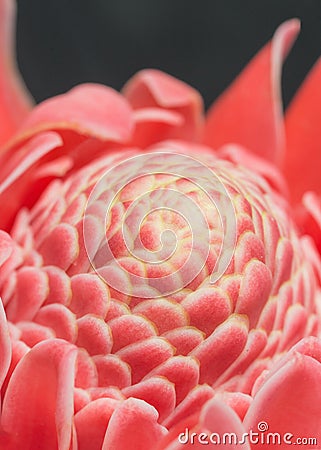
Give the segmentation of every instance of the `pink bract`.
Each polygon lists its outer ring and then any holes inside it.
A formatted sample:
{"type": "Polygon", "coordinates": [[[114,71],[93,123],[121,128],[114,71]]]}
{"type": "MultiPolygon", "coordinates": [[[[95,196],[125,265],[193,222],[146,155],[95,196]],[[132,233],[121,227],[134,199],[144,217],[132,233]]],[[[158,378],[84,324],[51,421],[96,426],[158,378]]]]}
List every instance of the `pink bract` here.
{"type": "Polygon", "coordinates": [[[280,438],[278,448],[287,448],[305,438],[311,449],[321,447],[321,260],[320,105],[321,65],[318,61],[283,116],[280,92],[281,65],[298,33],[299,21],[291,20],[280,26],[271,40],[205,114],[200,94],[185,83],[157,70],[143,70],[128,81],[121,94],[105,86],[87,83],[33,107],[14,65],[13,50],[14,3],[10,0],[0,0],[0,197],[2,208],[0,219],[0,370],[1,400],[0,449],[7,450],[160,450],[199,449],[205,447],[255,449],[271,448],[269,432],[280,438]],[[231,441],[222,442],[227,433],[231,441]]]}

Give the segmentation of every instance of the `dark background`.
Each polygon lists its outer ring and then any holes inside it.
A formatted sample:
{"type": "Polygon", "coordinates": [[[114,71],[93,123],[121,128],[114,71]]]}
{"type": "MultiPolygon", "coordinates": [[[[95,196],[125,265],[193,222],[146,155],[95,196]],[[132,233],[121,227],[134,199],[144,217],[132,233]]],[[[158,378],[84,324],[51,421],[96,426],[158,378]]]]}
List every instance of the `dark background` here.
{"type": "Polygon", "coordinates": [[[284,100],[286,105],[309,69],[321,52],[321,0],[125,0],[18,0],[18,26],[17,43],[19,64],[26,83],[37,102],[67,90],[76,84],[87,81],[101,82],[118,89],[139,69],[149,67],[162,69],[191,84],[201,92],[208,106],[233,79],[252,56],[272,35],[277,26],[286,19],[296,17],[302,20],[302,32],[284,68],[283,85],[284,100]]]}

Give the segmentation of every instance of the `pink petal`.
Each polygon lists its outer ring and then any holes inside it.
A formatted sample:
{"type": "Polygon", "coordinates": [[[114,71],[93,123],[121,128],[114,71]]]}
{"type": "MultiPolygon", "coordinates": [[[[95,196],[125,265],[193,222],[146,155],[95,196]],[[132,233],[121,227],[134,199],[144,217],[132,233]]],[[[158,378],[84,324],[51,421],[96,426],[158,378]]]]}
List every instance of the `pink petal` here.
{"type": "MultiPolygon", "coordinates": [[[[234,410],[216,398],[214,398],[206,404],[201,413],[199,423],[200,421],[200,428],[208,430],[213,433],[217,433],[222,436],[226,433],[234,433],[240,440],[245,432],[245,430],[240,419],[234,410]]],[[[250,450],[250,447],[248,443],[235,445],[227,442],[226,445],[222,445],[222,448],[232,449],[236,449],[250,450]]]]}
{"type": "Polygon", "coordinates": [[[136,315],[124,315],[109,321],[108,324],[111,330],[113,338],[113,347],[112,349],[114,353],[126,346],[132,343],[140,341],[156,335],[156,330],[152,323],[147,320],[143,317],[136,315]]]}
{"type": "Polygon", "coordinates": [[[302,247],[306,256],[311,263],[318,280],[321,285],[321,261],[320,257],[321,249],[320,247],[320,254],[318,251],[315,246],[315,244],[313,240],[310,236],[302,236],[301,241],[302,247]]]}
{"type": "Polygon", "coordinates": [[[247,443],[239,443],[246,432],[239,417],[235,411],[220,400],[215,397],[207,402],[203,408],[198,419],[198,423],[194,426],[187,421],[181,424],[180,430],[176,426],[177,435],[173,437],[172,445],[158,447],[159,450],[181,450],[185,449],[192,450],[200,450],[207,447],[214,447],[213,448],[234,450],[238,449],[246,450],[250,450],[250,445],[247,443]],[[223,443],[223,437],[225,433],[232,434],[232,443],[227,439],[223,443]],[[234,438],[237,443],[233,442],[234,438]]]}
{"type": "Polygon", "coordinates": [[[178,113],[158,108],[143,108],[135,111],[134,116],[136,127],[133,136],[133,140],[134,144],[141,148],[144,148],[157,142],[164,140],[174,132],[172,131],[179,127],[181,128],[184,123],[184,118],[178,113]]]}
{"type": "Polygon", "coordinates": [[[126,398],[125,397],[121,391],[117,386],[113,386],[101,387],[97,386],[99,387],[91,387],[86,391],[90,393],[90,397],[92,401],[93,401],[100,398],[108,398],[116,400],[123,400],[126,398]]]}
{"type": "Polygon", "coordinates": [[[69,449],[72,432],[73,400],[73,388],[76,348],[62,340],[54,339],[40,343],[24,356],[13,372],[4,399],[1,423],[4,431],[10,435],[17,448],[31,448],[35,450],[47,449],[45,450],[69,449]]]}
{"type": "Polygon", "coordinates": [[[219,98],[210,109],[206,123],[205,130],[204,142],[216,148],[228,143],[237,143],[247,148],[254,153],[279,164],[283,158],[284,146],[284,135],[282,124],[283,117],[280,90],[280,78],[281,66],[299,30],[299,22],[295,19],[286,22],[278,28],[272,39],[254,58],[228,89],[219,98]]]}
{"type": "Polygon", "coordinates": [[[174,356],[158,366],[149,374],[144,378],[145,380],[155,376],[163,376],[175,385],[176,397],[176,405],[180,403],[193,388],[198,384],[199,378],[199,365],[198,361],[191,357],[178,356],[174,356]]]}
{"type": "Polygon", "coordinates": [[[232,392],[224,391],[216,394],[215,398],[222,401],[235,411],[242,421],[252,401],[252,396],[239,392],[232,392]]]}
{"type": "Polygon", "coordinates": [[[112,340],[111,332],[109,327],[104,321],[104,320],[96,316],[88,314],[84,316],[77,320],[78,330],[77,346],[82,347],[86,349],[90,355],[108,354],[111,350],[113,341],[112,340]]]}
{"type": "MultiPolygon", "coordinates": [[[[278,309],[278,303],[279,297],[275,296],[271,296],[264,307],[259,320],[257,327],[263,329],[268,333],[272,331],[274,323],[279,312],[281,313],[281,308],[279,307],[278,309]]],[[[284,317],[282,317],[283,321],[284,317]]]]}
{"type": "Polygon", "coordinates": [[[44,267],[44,271],[47,273],[49,286],[49,292],[45,302],[45,305],[56,303],[60,303],[67,306],[70,302],[71,294],[70,279],[63,270],[55,266],[47,266],[49,267],[44,267]]]}
{"type": "Polygon", "coordinates": [[[214,384],[213,387],[217,387],[219,388],[221,384],[230,378],[239,374],[242,374],[250,365],[260,354],[264,349],[267,343],[266,333],[262,330],[251,329],[249,333],[247,342],[242,352],[236,360],[222,375],[214,384]]]}
{"type": "Polygon", "coordinates": [[[49,99],[36,106],[25,122],[20,130],[19,139],[25,139],[41,131],[50,130],[70,130],[89,137],[94,137],[103,140],[110,140],[116,142],[126,142],[130,138],[133,124],[130,107],[120,94],[108,87],[96,84],[85,84],[75,87],[65,94],[60,95],[49,99]]]}
{"type": "Polygon", "coordinates": [[[79,238],[79,242],[86,242],[86,245],[81,245],[79,249],[79,253],[76,260],[73,265],[69,268],[68,273],[69,276],[75,275],[89,271],[91,267],[90,262],[94,257],[101,243],[101,237],[103,232],[101,222],[97,218],[89,214],[85,219],[80,220],[77,224],[75,228],[77,230],[79,238]],[[84,227],[86,227],[86,234],[84,237],[84,227]]]}
{"type": "Polygon", "coordinates": [[[210,288],[201,288],[186,296],[185,300],[182,301],[182,305],[189,315],[190,320],[190,324],[206,334],[207,336],[211,334],[219,324],[223,322],[228,318],[232,311],[232,305],[229,296],[219,288],[212,287],[210,288]]]}
{"type": "Polygon", "coordinates": [[[19,361],[20,361],[25,354],[29,352],[30,348],[23,342],[22,341],[13,339],[11,343],[11,357],[10,366],[8,371],[4,382],[2,388],[2,394],[4,394],[5,393],[12,374],[19,361]]]}
{"type": "Polygon", "coordinates": [[[312,237],[319,252],[321,255],[321,195],[318,196],[315,192],[308,191],[303,195],[302,200],[302,206],[299,211],[297,219],[303,234],[306,234],[312,237]]]}
{"type": "Polygon", "coordinates": [[[138,128],[132,142],[136,143],[135,137],[141,143],[145,145],[152,144],[158,141],[171,138],[184,138],[188,140],[197,140],[200,134],[202,123],[202,100],[198,92],[183,82],[167,74],[157,70],[151,69],[138,72],[125,86],[123,90],[124,95],[128,99],[132,106],[139,114],[136,118],[138,128]],[[149,133],[149,128],[152,123],[155,133],[151,137],[149,133]],[[169,112],[162,115],[154,108],[160,108],[169,112]],[[142,136],[144,128],[148,134],[149,139],[145,136],[142,142],[142,136]],[[176,120],[174,115],[170,116],[169,113],[176,113],[176,120]],[[139,111],[144,109],[144,117],[139,111]]]}
{"type": "Polygon", "coordinates": [[[111,297],[110,305],[109,309],[105,318],[105,321],[108,322],[120,316],[130,314],[130,310],[128,306],[124,303],[121,301],[116,300],[112,298],[111,297]]]}
{"type": "MultiPolygon", "coordinates": [[[[63,221],[70,224],[77,224],[83,218],[87,202],[87,196],[83,193],[84,194],[79,193],[71,202],[68,206],[67,210],[64,213],[61,219],[63,221]]],[[[56,162],[58,162],[57,159],[56,162]]]]}
{"type": "Polygon", "coordinates": [[[280,341],[278,351],[282,352],[290,347],[298,341],[300,337],[304,335],[304,331],[306,327],[307,323],[307,312],[305,308],[301,305],[296,303],[296,304],[290,306],[286,312],[284,323],[282,331],[282,335],[280,341]]]}
{"type": "Polygon", "coordinates": [[[297,352],[302,354],[303,355],[311,357],[320,363],[321,363],[321,340],[318,338],[311,336],[304,338],[297,343],[290,351],[288,355],[291,356],[292,352],[297,352]]]}
{"type": "Polygon", "coordinates": [[[290,278],[293,258],[293,252],[294,254],[293,247],[291,241],[283,237],[279,239],[276,250],[276,257],[275,255],[276,263],[276,267],[273,279],[272,294],[276,294],[280,288],[281,285],[290,278]]]}
{"type": "Polygon", "coordinates": [[[118,351],[117,354],[120,358],[130,366],[132,370],[132,383],[134,384],[138,382],[153,369],[173,356],[174,350],[164,339],[156,337],[151,337],[140,342],[134,343],[127,346],[118,351]]]}
{"type": "Polygon", "coordinates": [[[265,261],[265,247],[260,239],[257,234],[247,231],[241,235],[236,246],[234,258],[235,270],[236,273],[242,273],[248,263],[253,259],[259,260],[264,263],[265,261]]]}
{"type": "Polygon", "coordinates": [[[105,435],[106,430],[109,420],[115,409],[118,403],[116,400],[104,398],[102,398],[91,402],[79,411],[75,416],[75,423],[77,435],[78,450],[101,450],[105,435]]]}
{"type": "MultiPolygon", "coordinates": [[[[320,390],[321,374],[321,366],[319,362],[308,356],[293,352],[290,358],[271,376],[267,380],[261,387],[256,394],[244,420],[244,426],[248,429],[253,429],[256,433],[258,424],[262,420],[268,424],[269,432],[274,433],[279,433],[284,436],[285,432],[293,435],[292,443],[299,437],[315,437],[320,444],[321,440],[320,422],[321,412],[321,394],[320,390]]],[[[256,445],[257,449],[270,448],[269,445],[256,445]]],[[[310,445],[309,448],[319,448],[319,446],[310,445]]]]}
{"type": "Polygon", "coordinates": [[[74,412],[75,414],[81,410],[83,408],[90,403],[91,399],[90,395],[89,395],[88,391],[80,388],[74,388],[74,412]]]}
{"type": "Polygon", "coordinates": [[[2,385],[9,369],[11,360],[11,345],[9,331],[7,322],[3,306],[0,299],[0,389],[2,385]]]}
{"type": "Polygon", "coordinates": [[[97,387],[98,383],[98,376],[96,367],[93,360],[90,356],[86,350],[82,348],[78,350],[77,359],[75,379],[75,387],[85,389],[92,387],[97,387]]]}
{"type": "Polygon", "coordinates": [[[221,289],[228,294],[228,295],[231,299],[233,308],[235,307],[239,294],[240,287],[242,279],[241,275],[235,274],[233,274],[226,277],[223,276],[219,281],[218,279],[218,283],[221,289]]]}
{"type": "Polygon", "coordinates": [[[0,230],[0,266],[2,266],[9,258],[13,252],[14,250],[14,243],[10,236],[6,233],[4,231],[0,230]]]}
{"type": "Polygon", "coordinates": [[[157,423],[158,417],[157,411],[147,403],[141,400],[133,398],[130,398],[119,405],[116,409],[110,420],[108,425],[102,450],[151,450],[155,445],[166,433],[166,429],[157,423]]]}
{"type": "MultiPolygon", "coordinates": [[[[28,221],[29,227],[32,220],[32,227],[34,238],[34,244],[38,250],[44,241],[53,230],[58,223],[62,221],[62,217],[67,207],[66,199],[65,198],[62,183],[57,180],[51,182],[49,186],[46,189],[42,190],[43,186],[41,188],[40,198],[33,207],[29,204],[29,209],[32,213],[28,221]]],[[[19,217],[21,213],[19,213],[19,217]]]]}
{"type": "Polygon", "coordinates": [[[3,151],[0,157],[1,170],[0,181],[0,197],[2,206],[6,209],[6,215],[2,214],[0,218],[0,224],[2,228],[10,226],[13,218],[19,208],[23,206],[28,205],[39,196],[39,192],[34,190],[34,183],[33,176],[40,160],[49,154],[63,143],[58,134],[51,132],[46,133],[42,133],[32,139],[14,151],[8,147],[6,151],[3,151]]]}
{"type": "Polygon", "coordinates": [[[77,336],[77,325],[75,316],[68,308],[63,305],[58,303],[59,304],[52,304],[46,305],[40,308],[40,309],[34,318],[34,322],[35,322],[46,327],[48,327],[54,331],[56,337],[66,340],[74,344],[77,336]]]}
{"type": "Polygon", "coordinates": [[[17,276],[15,294],[13,298],[7,306],[6,310],[9,320],[15,321],[28,320],[32,320],[47,297],[48,291],[48,280],[46,274],[37,268],[33,267],[28,267],[26,266],[17,271],[17,276]]]}
{"type": "Polygon", "coordinates": [[[20,340],[26,343],[30,347],[34,346],[40,342],[47,339],[54,338],[55,336],[54,331],[44,326],[35,323],[33,322],[23,321],[17,323],[17,328],[18,326],[21,332],[20,340]]]}
{"type": "Polygon", "coordinates": [[[182,402],[178,405],[170,416],[165,420],[164,424],[167,428],[171,428],[177,424],[185,420],[189,417],[199,412],[204,404],[213,397],[214,393],[213,389],[208,386],[209,385],[203,384],[205,385],[199,385],[192,389],[182,402]]]}
{"type": "Polygon", "coordinates": [[[274,274],[276,261],[275,259],[277,248],[278,243],[280,236],[280,231],[277,222],[273,216],[269,214],[264,214],[262,220],[263,227],[264,233],[264,241],[266,245],[266,264],[270,269],[273,275],[274,274]]]}
{"type": "Polygon", "coordinates": [[[11,0],[1,0],[0,3],[0,91],[0,145],[6,142],[15,132],[28,113],[31,107],[32,101],[25,88],[17,70],[15,63],[14,49],[15,45],[14,37],[15,33],[15,1],[11,0]]]}
{"type": "Polygon", "coordinates": [[[69,308],[75,313],[78,318],[87,314],[95,314],[103,318],[105,317],[109,306],[109,290],[107,285],[100,278],[93,274],[79,274],[71,277],[72,299],[69,308]]]}
{"type": "Polygon", "coordinates": [[[52,180],[80,167],[105,149],[105,140],[124,143],[131,137],[133,125],[132,111],[126,100],[118,93],[107,87],[89,84],[76,87],[66,94],[47,100],[36,107],[31,112],[16,137],[3,148],[0,158],[4,180],[0,178],[0,194],[3,190],[8,212],[0,221],[0,226],[9,228],[18,205],[31,207],[39,197],[44,188],[52,180]],[[38,133],[46,138],[46,142],[41,142],[41,138],[38,133]],[[62,150],[60,146],[63,139],[64,145],[62,150]],[[59,135],[53,131],[59,131],[59,135]]]}
{"type": "Polygon", "coordinates": [[[122,392],[127,398],[131,397],[138,398],[145,401],[156,408],[159,414],[159,421],[160,423],[174,410],[176,402],[176,398],[174,385],[164,377],[160,376],[154,376],[150,378],[127,388],[123,389],[122,392]]]}
{"type": "Polygon", "coordinates": [[[98,355],[93,357],[93,360],[95,363],[98,375],[98,386],[115,386],[121,388],[121,389],[131,385],[131,371],[129,365],[124,362],[119,358],[116,355],[111,354],[107,355],[98,355]]]}
{"type": "Polygon", "coordinates": [[[192,351],[196,346],[203,342],[205,336],[204,333],[193,327],[184,327],[182,328],[178,328],[169,331],[162,336],[166,338],[167,342],[168,340],[176,349],[176,355],[186,355],[192,351]]]}
{"type": "Polygon", "coordinates": [[[61,146],[63,142],[58,134],[51,132],[44,132],[46,133],[41,133],[28,142],[12,155],[8,162],[8,156],[6,153],[2,156],[2,160],[5,164],[1,172],[1,179],[3,180],[0,185],[0,194],[4,192],[23,175],[24,175],[27,170],[31,168],[43,157],[56,148],[61,146]]]}
{"type": "Polygon", "coordinates": [[[313,190],[321,195],[320,174],[321,159],[320,144],[321,136],[319,119],[321,112],[321,95],[320,91],[321,75],[321,59],[319,59],[308,75],[301,87],[295,96],[286,113],[285,120],[285,125],[287,144],[287,151],[285,156],[284,167],[285,174],[290,187],[293,202],[299,202],[304,192],[308,190],[313,190]]]}
{"type": "Polygon", "coordinates": [[[283,367],[289,362],[291,362],[296,355],[298,353],[302,355],[310,357],[321,363],[321,341],[318,337],[310,336],[302,339],[297,343],[281,358],[274,363],[270,370],[265,369],[258,378],[252,390],[251,394],[254,398],[265,382],[275,375],[279,370],[279,369],[283,367]]]}
{"type": "Polygon", "coordinates": [[[132,310],[136,314],[140,314],[144,316],[152,322],[157,328],[159,335],[169,330],[187,325],[187,316],[185,311],[183,307],[175,302],[172,302],[166,299],[154,299],[152,302],[149,300],[140,303],[132,310]]]}
{"type": "Polygon", "coordinates": [[[235,314],[230,316],[231,317],[217,327],[215,331],[203,342],[191,352],[191,355],[197,358],[200,362],[200,381],[212,384],[236,359],[240,354],[245,346],[248,335],[248,322],[244,316],[239,316],[235,314]]]}
{"type": "Polygon", "coordinates": [[[60,223],[50,232],[40,247],[38,252],[41,254],[46,265],[53,265],[65,270],[74,262],[78,255],[79,251],[78,234],[76,228],[66,223],[60,223]],[[55,250],[59,248],[59,252],[55,250]]]}
{"type": "Polygon", "coordinates": [[[260,261],[256,260],[252,260],[246,265],[241,283],[239,294],[235,309],[235,312],[239,314],[246,314],[249,319],[250,324],[250,328],[255,327],[259,318],[261,312],[270,294],[272,282],[272,278],[271,273],[267,266],[260,261]]]}

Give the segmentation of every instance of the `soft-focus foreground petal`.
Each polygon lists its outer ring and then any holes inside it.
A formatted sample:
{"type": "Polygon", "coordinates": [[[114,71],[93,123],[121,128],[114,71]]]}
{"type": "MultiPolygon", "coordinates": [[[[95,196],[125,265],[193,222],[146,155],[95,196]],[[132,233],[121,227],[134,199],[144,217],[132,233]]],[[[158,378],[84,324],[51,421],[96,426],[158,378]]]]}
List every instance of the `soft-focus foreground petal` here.
{"type": "Polygon", "coordinates": [[[108,425],[102,450],[149,450],[154,447],[157,442],[166,434],[166,429],[157,423],[158,415],[157,410],[144,401],[136,398],[129,398],[120,404],[113,414],[108,425]]]}
{"type": "Polygon", "coordinates": [[[308,75],[306,79],[295,96],[286,113],[285,120],[285,125],[287,145],[287,150],[284,165],[284,171],[289,184],[293,202],[298,202],[306,190],[313,190],[321,194],[320,172],[321,162],[321,129],[320,125],[321,107],[321,59],[319,59],[308,75]]]}
{"type": "Polygon", "coordinates": [[[32,103],[31,98],[26,91],[15,65],[14,55],[15,53],[14,48],[15,44],[14,40],[15,8],[15,0],[0,0],[0,145],[7,141],[14,133],[24,119],[30,108],[32,103]]]}
{"type": "Polygon", "coordinates": [[[175,433],[172,433],[173,438],[171,443],[167,446],[166,444],[171,436],[171,432],[164,440],[164,446],[157,447],[157,450],[181,450],[186,449],[191,450],[195,449],[200,450],[207,446],[210,447],[212,446],[219,449],[240,450],[251,450],[247,441],[243,442],[242,437],[246,432],[239,417],[232,409],[220,400],[213,398],[205,405],[199,417],[198,422],[195,426],[190,426],[189,420],[183,421],[175,429],[175,433]],[[232,435],[231,441],[223,435],[232,435]],[[179,427],[181,427],[181,432],[176,434],[179,427]]]}
{"type": "Polygon", "coordinates": [[[110,398],[98,398],[91,402],[83,408],[80,411],[75,417],[75,423],[77,434],[77,442],[79,450],[101,450],[108,422],[118,403],[117,400],[110,398]]]}
{"type": "MultiPolygon", "coordinates": [[[[200,421],[201,429],[206,429],[213,433],[217,433],[220,437],[227,433],[234,433],[238,437],[238,441],[242,441],[242,435],[244,434],[245,430],[237,414],[229,407],[218,399],[214,398],[205,405],[205,406],[200,416],[200,421]]],[[[221,448],[249,450],[250,448],[248,443],[222,443],[221,448]]]]}
{"type": "Polygon", "coordinates": [[[153,144],[158,141],[170,138],[182,138],[193,141],[199,138],[203,121],[203,102],[198,92],[183,82],[167,74],[157,70],[150,69],[138,72],[124,87],[123,91],[124,95],[129,101],[136,112],[135,118],[136,122],[136,128],[133,139],[133,143],[138,145],[145,146],[153,144]]]}
{"type": "Polygon", "coordinates": [[[309,338],[302,341],[286,356],[276,366],[267,377],[254,395],[254,398],[244,418],[244,427],[258,433],[258,424],[263,421],[267,424],[268,430],[260,441],[255,447],[259,449],[271,448],[271,442],[267,442],[267,433],[279,433],[281,438],[280,449],[287,448],[290,444],[283,439],[291,440],[292,444],[297,442],[297,438],[316,438],[317,445],[310,444],[309,449],[320,448],[321,436],[321,394],[320,390],[321,376],[321,366],[320,362],[321,348],[316,338],[309,338]]]}
{"type": "Polygon", "coordinates": [[[279,164],[282,160],[284,149],[284,138],[282,104],[280,89],[281,66],[299,30],[299,21],[294,19],[286,22],[278,28],[271,42],[266,45],[249,64],[228,89],[219,98],[210,109],[205,127],[204,142],[216,148],[228,143],[238,143],[256,154],[279,164]]]}
{"type": "Polygon", "coordinates": [[[31,349],[19,362],[12,375],[8,385],[3,404],[1,423],[3,431],[8,434],[9,438],[4,435],[0,441],[0,448],[16,450],[21,448],[28,450],[69,450],[72,436],[73,398],[73,390],[76,347],[60,339],[52,339],[40,343],[31,349]],[[7,438],[10,443],[8,447],[3,446],[7,438]]]}

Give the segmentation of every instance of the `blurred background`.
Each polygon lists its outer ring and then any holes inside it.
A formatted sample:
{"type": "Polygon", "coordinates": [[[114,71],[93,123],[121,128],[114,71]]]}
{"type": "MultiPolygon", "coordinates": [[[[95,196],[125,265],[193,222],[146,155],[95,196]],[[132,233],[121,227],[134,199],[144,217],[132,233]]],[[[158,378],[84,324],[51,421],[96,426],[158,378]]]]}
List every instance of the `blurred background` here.
{"type": "Polygon", "coordinates": [[[150,67],[162,69],[194,86],[202,93],[207,107],[225,89],[254,54],[269,40],[277,26],[288,18],[297,17],[302,20],[302,31],[285,65],[283,79],[283,89],[284,103],[288,103],[309,69],[321,53],[321,0],[198,0],[87,0],[18,0],[18,21],[17,46],[19,66],[28,87],[38,102],[48,97],[64,92],[76,84],[87,81],[98,82],[111,86],[118,90],[139,69],[150,67]]]}

